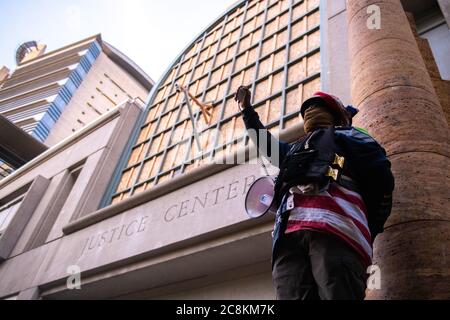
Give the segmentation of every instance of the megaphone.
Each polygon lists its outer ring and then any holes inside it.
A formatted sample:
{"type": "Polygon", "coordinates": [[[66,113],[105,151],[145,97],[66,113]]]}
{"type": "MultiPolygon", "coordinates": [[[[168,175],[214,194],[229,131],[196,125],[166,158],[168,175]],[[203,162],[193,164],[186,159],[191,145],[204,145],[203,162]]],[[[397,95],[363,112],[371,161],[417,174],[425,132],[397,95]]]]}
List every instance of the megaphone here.
{"type": "Polygon", "coordinates": [[[247,215],[251,218],[259,218],[263,216],[268,213],[276,214],[277,208],[274,197],[275,194],[274,189],[275,183],[273,178],[269,176],[265,176],[258,179],[251,185],[245,199],[245,208],[247,215]]]}

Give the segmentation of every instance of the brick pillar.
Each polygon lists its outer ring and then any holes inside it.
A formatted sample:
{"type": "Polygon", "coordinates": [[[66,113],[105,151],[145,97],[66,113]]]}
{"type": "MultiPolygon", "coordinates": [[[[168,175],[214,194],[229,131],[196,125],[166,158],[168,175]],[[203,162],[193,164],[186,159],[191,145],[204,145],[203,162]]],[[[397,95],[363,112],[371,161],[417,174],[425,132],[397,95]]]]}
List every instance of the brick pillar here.
{"type": "Polygon", "coordinates": [[[406,13],[408,19],[414,36],[417,43],[434,88],[440,103],[443,109],[444,114],[446,118],[447,124],[450,124],[450,82],[442,79],[431,48],[427,39],[420,38],[417,32],[416,24],[413,15],[410,13],[406,13]]]}
{"type": "Polygon", "coordinates": [[[387,223],[385,232],[378,237],[375,243],[374,261],[381,268],[381,290],[368,290],[368,299],[450,299],[450,175],[449,130],[443,111],[404,11],[399,0],[347,0],[349,35],[349,52],[351,59],[351,86],[353,103],[361,110],[354,124],[366,128],[386,149],[391,160],[396,181],[393,212],[387,223]],[[367,26],[368,15],[367,8],[371,3],[381,8],[381,30],[370,30],[367,26]]]}

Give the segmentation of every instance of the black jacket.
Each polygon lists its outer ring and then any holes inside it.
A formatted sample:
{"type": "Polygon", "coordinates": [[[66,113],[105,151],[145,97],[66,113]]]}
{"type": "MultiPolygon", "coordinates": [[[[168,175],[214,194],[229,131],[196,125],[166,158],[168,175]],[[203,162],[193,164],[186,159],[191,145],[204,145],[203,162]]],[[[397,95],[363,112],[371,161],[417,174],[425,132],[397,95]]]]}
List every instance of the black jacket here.
{"type": "MultiPolygon", "coordinates": [[[[336,144],[343,153],[350,169],[352,178],[356,181],[359,190],[368,210],[369,222],[369,228],[373,239],[384,230],[384,225],[391,212],[392,204],[392,195],[394,188],[394,178],[391,171],[391,162],[387,159],[385,150],[371,137],[367,134],[358,129],[351,127],[336,127],[335,132],[335,140],[336,144]]],[[[255,145],[259,146],[263,145],[268,146],[263,150],[259,150],[276,166],[283,162],[284,158],[294,144],[291,144],[276,140],[265,128],[253,107],[248,107],[242,111],[243,119],[247,129],[254,129],[258,134],[255,136],[250,135],[254,140],[255,145]],[[274,141],[278,144],[278,155],[272,154],[271,146],[274,141]],[[267,140],[265,144],[261,144],[260,141],[263,137],[267,140]]],[[[284,207],[284,202],[280,207],[284,207]]]]}

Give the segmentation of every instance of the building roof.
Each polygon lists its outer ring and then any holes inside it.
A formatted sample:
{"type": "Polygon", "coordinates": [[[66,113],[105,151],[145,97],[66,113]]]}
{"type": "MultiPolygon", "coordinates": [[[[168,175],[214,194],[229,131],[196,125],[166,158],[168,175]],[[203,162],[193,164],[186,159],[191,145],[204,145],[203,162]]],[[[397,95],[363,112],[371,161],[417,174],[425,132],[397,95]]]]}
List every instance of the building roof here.
{"type": "Polygon", "coordinates": [[[38,57],[29,60],[23,63],[18,64],[18,68],[21,68],[38,60],[46,59],[48,57],[53,56],[77,45],[86,42],[90,40],[95,40],[99,43],[102,48],[103,52],[112,60],[120,66],[137,80],[142,85],[147,89],[150,90],[154,84],[153,79],[144,72],[139,66],[123,53],[113,46],[102,39],[101,34],[98,34],[93,36],[89,37],[68,45],[48,52],[38,57]]]}
{"type": "Polygon", "coordinates": [[[46,146],[12,123],[4,117],[0,115],[0,135],[3,139],[0,139],[0,158],[15,168],[19,168],[48,149],[46,146]]]}
{"type": "Polygon", "coordinates": [[[121,67],[136,79],[140,84],[144,86],[144,88],[150,91],[155,83],[153,79],[144,72],[137,64],[124,54],[116,48],[110,44],[105,41],[101,41],[103,51],[109,58],[121,67]]]}

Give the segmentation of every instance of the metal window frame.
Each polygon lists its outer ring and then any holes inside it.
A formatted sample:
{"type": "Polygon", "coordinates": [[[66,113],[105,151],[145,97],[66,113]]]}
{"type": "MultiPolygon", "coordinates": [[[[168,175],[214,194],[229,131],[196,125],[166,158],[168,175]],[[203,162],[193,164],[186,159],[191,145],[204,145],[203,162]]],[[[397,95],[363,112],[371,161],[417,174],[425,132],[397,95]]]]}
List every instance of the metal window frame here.
{"type": "MultiPolygon", "coordinates": [[[[122,195],[133,195],[134,191],[149,183],[156,184],[164,176],[173,171],[179,171],[183,174],[187,166],[197,159],[190,159],[190,152],[186,154],[184,161],[176,166],[163,171],[164,164],[168,151],[177,146],[188,143],[188,148],[192,146],[193,134],[172,144],[174,130],[188,118],[180,119],[182,110],[183,102],[177,104],[170,109],[167,109],[168,102],[176,93],[173,89],[175,84],[183,74],[191,72],[187,87],[206,77],[206,82],[201,94],[196,96],[204,99],[208,91],[214,89],[219,85],[225,84],[225,95],[221,98],[219,103],[215,102],[216,108],[220,108],[220,116],[216,123],[201,130],[200,133],[210,130],[215,130],[214,144],[207,153],[212,158],[217,151],[228,145],[244,140],[248,144],[248,134],[241,135],[221,145],[217,145],[222,125],[237,116],[239,111],[224,118],[226,101],[233,95],[229,93],[232,78],[244,70],[255,67],[253,78],[252,88],[253,92],[258,84],[280,71],[284,71],[282,90],[271,95],[256,103],[256,108],[275,98],[281,96],[282,108],[279,119],[268,124],[269,128],[279,125],[281,131],[286,122],[294,117],[298,116],[298,112],[286,114],[286,100],[288,92],[302,84],[323,76],[321,70],[313,75],[308,75],[298,82],[288,86],[288,71],[290,67],[303,59],[322,51],[322,31],[320,35],[320,46],[309,50],[306,46],[306,53],[290,61],[290,48],[293,43],[321,29],[323,14],[320,14],[320,23],[315,26],[301,34],[292,39],[292,25],[321,10],[322,2],[310,10],[306,7],[306,12],[300,16],[294,19],[293,14],[294,7],[306,1],[289,0],[289,5],[272,18],[267,19],[269,10],[279,4],[275,2],[269,6],[270,0],[266,0],[264,10],[256,12],[254,16],[248,18],[247,14],[252,5],[248,0],[243,0],[236,3],[209,26],[183,50],[166,71],[152,90],[147,102],[147,110],[143,113],[141,121],[127,151],[124,152],[124,158],[118,167],[116,183],[106,195],[102,205],[107,205],[116,197],[122,195]],[[285,64],[258,79],[258,75],[261,61],[282,50],[285,50],[285,64]],[[287,39],[285,44],[263,55],[262,48],[264,41],[286,30],[287,39]],[[156,175],[145,180],[139,181],[144,164],[152,158],[162,156],[161,162],[156,175]],[[123,173],[138,166],[138,171],[135,181],[131,186],[119,191],[117,189],[123,173]],[[257,54],[253,63],[236,70],[236,61],[241,55],[256,48],[257,54]],[[171,132],[164,149],[153,154],[149,154],[153,140],[160,135],[171,132]],[[266,34],[266,25],[288,12],[288,21],[286,25],[276,31],[266,34]],[[129,161],[132,150],[148,143],[144,158],[137,163],[128,166],[124,162],[129,161]],[[244,37],[259,29],[262,31],[259,41],[247,47],[244,51],[240,52],[240,44],[244,37]],[[211,85],[211,74],[231,62],[231,70],[227,78],[211,85]],[[244,15],[241,24],[225,32],[229,18],[239,7],[244,8],[243,12],[237,15],[244,15]],[[161,118],[178,108],[176,119],[171,126],[159,132],[161,118]],[[142,129],[156,121],[156,126],[151,136],[135,145],[142,129]],[[244,33],[244,25],[261,14],[264,15],[263,22],[250,32],[244,33]],[[231,59],[225,59],[220,66],[215,66],[218,56],[226,50],[236,45],[235,52],[231,59]],[[152,105],[156,103],[163,103],[163,111],[156,117],[150,121],[146,121],[152,105]],[[212,68],[205,74],[194,77],[195,70],[208,60],[212,60],[212,68]],[[222,41],[239,28],[239,37],[221,49],[222,41]],[[210,36],[213,29],[220,29],[220,37],[204,47],[206,37],[210,36]],[[180,75],[181,66],[196,55],[196,63],[184,73],[180,75]],[[202,51],[210,46],[216,46],[214,54],[204,59],[200,59],[202,51]],[[164,99],[156,101],[157,93],[165,86],[169,86],[169,92],[164,99]],[[198,42],[202,41],[195,53],[187,55],[198,42]],[[172,71],[176,69],[176,74],[172,76],[172,71]],[[173,78],[167,83],[168,76],[173,78]],[[222,27],[217,28],[220,23],[222,27]]],[[[201,112],[196,112],[195,117],[197,121],[201,112]]],[[[321,54],[321,66],[323,60],[321,54]]]]}

